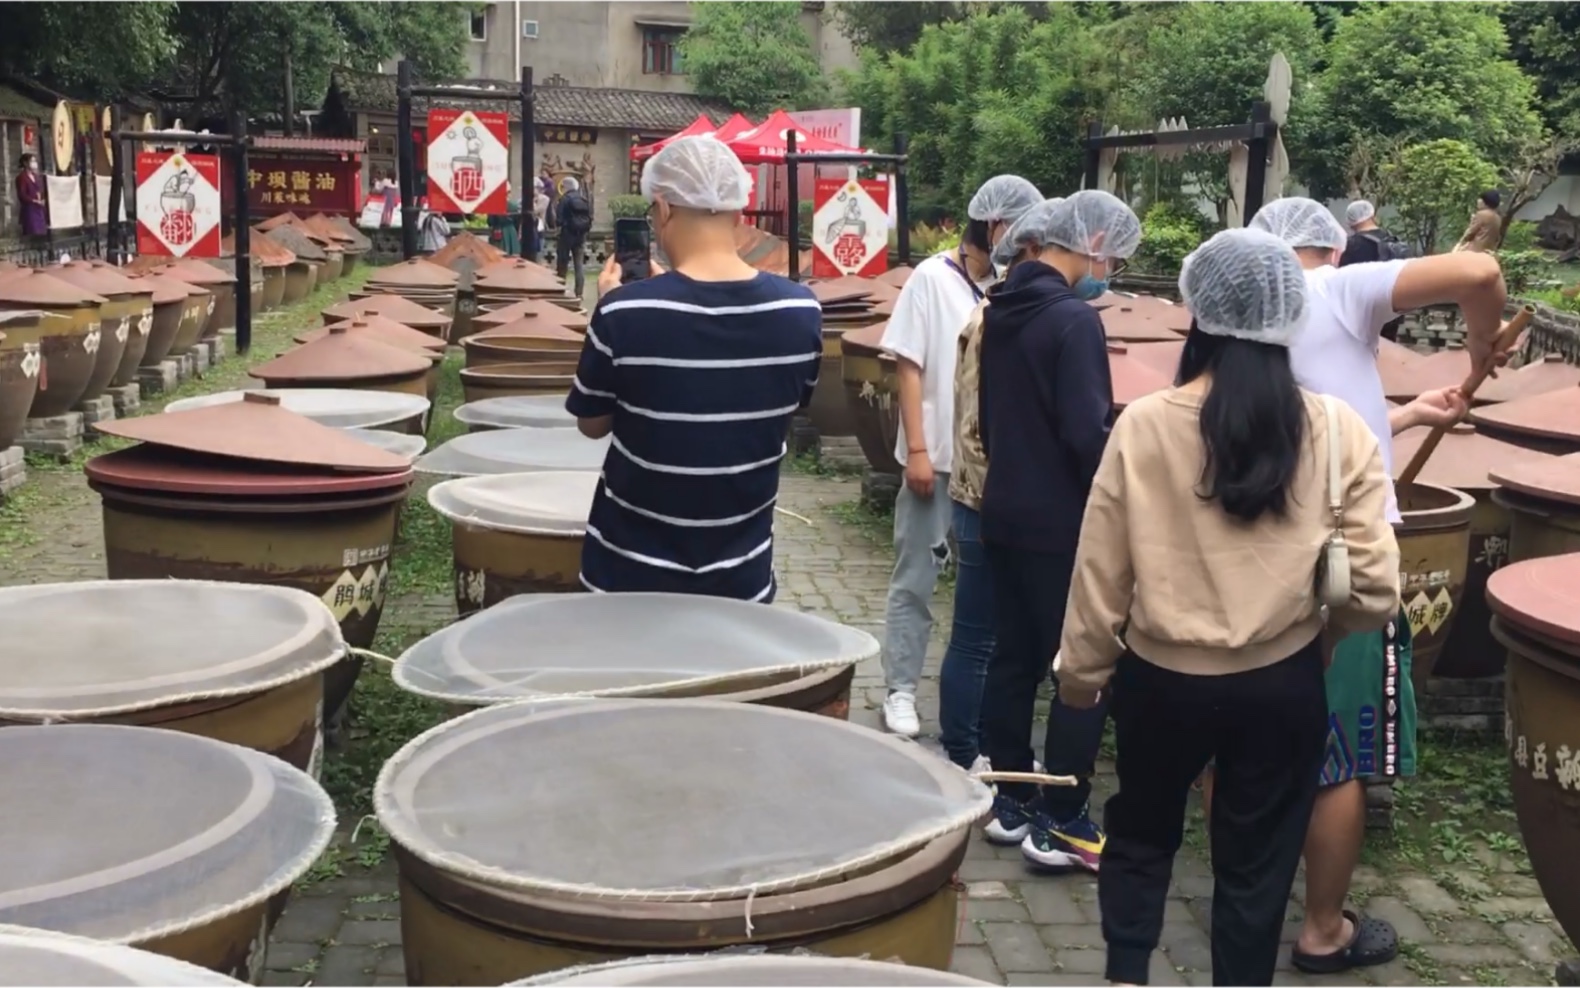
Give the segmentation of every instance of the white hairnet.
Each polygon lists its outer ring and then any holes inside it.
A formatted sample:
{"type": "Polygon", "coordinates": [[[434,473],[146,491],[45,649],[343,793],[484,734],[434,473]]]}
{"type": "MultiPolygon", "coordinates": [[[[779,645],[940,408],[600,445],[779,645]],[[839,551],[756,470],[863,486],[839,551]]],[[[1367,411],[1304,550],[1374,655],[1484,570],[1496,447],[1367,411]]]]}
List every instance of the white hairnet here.
{"type": "Polygon", "coordinates": [[[1186,258],[1179,279],[1180,294],[1193,315],[1197,329],[1205,333],[1288,347],[1305,322],[1307,310],[1307,289],[1304,271],[1291,246],[1268,232],[1255,229],[1231,229],[1217,233],[1186,258]]]}
{"type": "Polygon", "coordinates": [[[564,178],[564,187],[566,192],[579,191],[579,182],[576,178],[568,176],[564,178]]]}
{"type": "Polygon", "coordinates": [[[1026,249],[1040,249],[1043,244],[1048,218],[1054,206],[1064,201],[1063,198],[1050,198],[1034,205],[1023,213],[1011,226],[993,250],[992,260],[995,264],[1006,265],[1012,261],[1016,254],[1026,249]]]}
{"type": "Polygon", "coordinates": [[[1100,190],[1081,190],[1065,199],[1049,211],[1043,238],[1044,245],[1061,247],[1080,255],[1111,259],[1129,258],[1139,246],[1141,236],[1140,220],[1125,203],[1111,194],[1100,190]]]}
{"type": "Polygon", "coordinates": [[[1019,176],[1006,174],[988,179],[976,192],[969,203],[967,213],[970,220],[1007,222],[1012,223],[1026,211],[1043,200],[1043,196],[1031,182],[1019,176]]]}
{"type": "Polygon", "coordinates": [[[688,136],[674,141],[652,157],[643,169],[640,185],[641,195],[650,202],[660,198],[672,206],[715,212],[732,212],[742,210],[749,201],[751,182],[746,170],[737,157],[725,144],[711,136],[688,136]]]}
{"type": "Polygon", "coordinates": [[[1355,200],[1349,204],[1346,210],[1346,220],[1351,226],[1372,219],[1375,215],[1375,207],[1371,202],[1364,200],[1355,200]]]}
{"type": "Polygon", "coordinates": [[[1309,198],[1289,197],[1274,200],[1262,206],[1252,219],[1248,227],[1271,233],[1293,248],[1320,248],[1338,251],[1346,246],[1348,236],[1343,227],[1326,206],[1309,198]]]}

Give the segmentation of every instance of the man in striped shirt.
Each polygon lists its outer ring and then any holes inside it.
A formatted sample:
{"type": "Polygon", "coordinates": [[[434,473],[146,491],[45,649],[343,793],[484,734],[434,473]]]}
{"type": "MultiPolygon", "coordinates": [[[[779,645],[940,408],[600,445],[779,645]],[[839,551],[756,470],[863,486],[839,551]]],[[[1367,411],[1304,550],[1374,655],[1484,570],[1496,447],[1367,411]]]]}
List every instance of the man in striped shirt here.
{"type": "Polygon", "coordinates": [[[589,519],[579,578],[593,592],[667,591],[771,602],[775,591],[772,558],[774,509],[790,417],[811,398],[821,354],[821,310],[810,290],[781,277],[756,271],[737,256],[734,234],[751,187],[745,168],[726,146],[710,136],[679,139],[649,160],[640,182],[657,238],[675,269],[623,286],[613,256],[599,278],[600,293],[566,405],[584,436],[613,436],[589,519]]]}

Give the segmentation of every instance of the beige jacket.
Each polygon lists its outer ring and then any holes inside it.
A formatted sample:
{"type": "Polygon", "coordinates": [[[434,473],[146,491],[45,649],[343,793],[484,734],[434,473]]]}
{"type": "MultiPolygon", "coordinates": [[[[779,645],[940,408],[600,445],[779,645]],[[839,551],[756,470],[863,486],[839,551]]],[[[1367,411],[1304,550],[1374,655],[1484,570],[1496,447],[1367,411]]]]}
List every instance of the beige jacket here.
{"type": "Polygon", "coordinates": [[[955,377],[954,429],[954,464],[948,487],[949,497],[974,510],[979,510],[988,465],[980,434],[979,360],[982,332],[988,300],[984,299],[976,306],[959,338],[955,377]]]}
{"type": "MultiPolygon", "coordinates": [[[[1061,642],[1060,687],[1074,702],[1104,687],[1125,647],[1155,665],[1190,675],[1216,675],[1247,671],[1277,663],[1313,641],[1324,627],[1315,589],[1315,570],[1322,546],[1331,533],[1327,476],[1328,432],[1321,397],[1305,392],[1308,444],[1292,483],[1286,515],[1243,524],[1197,494],[1205,454],[1198,423],[1202,396],[1173,387],[1131,404],[1114,425],[1086,507],[1061,642]]],[[[1399,550],[1385,513],[1389,487],[1376,440],[1360,416],[1341,401],[1333,402],[1340,433],[1345,536],[1350,554],[1352,585],[1349,603],[1330,614],[1328,623],[1340,632],[1379,629],[1399,613],[1399,550]]]]}

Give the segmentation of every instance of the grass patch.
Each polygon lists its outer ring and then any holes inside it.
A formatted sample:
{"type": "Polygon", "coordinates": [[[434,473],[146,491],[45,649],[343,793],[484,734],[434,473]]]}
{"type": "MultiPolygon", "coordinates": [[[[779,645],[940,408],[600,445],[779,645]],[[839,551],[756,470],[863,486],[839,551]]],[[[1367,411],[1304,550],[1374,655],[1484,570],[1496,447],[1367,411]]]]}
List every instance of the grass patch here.
{"type": "Polygon", "coordinates": [[[824,460],[817,453],[802,453],[788,456],[783,466],[786,472],[808,476],[842,479],[859,478],[863,475],[863,467],[854,463],[824,460]]]}

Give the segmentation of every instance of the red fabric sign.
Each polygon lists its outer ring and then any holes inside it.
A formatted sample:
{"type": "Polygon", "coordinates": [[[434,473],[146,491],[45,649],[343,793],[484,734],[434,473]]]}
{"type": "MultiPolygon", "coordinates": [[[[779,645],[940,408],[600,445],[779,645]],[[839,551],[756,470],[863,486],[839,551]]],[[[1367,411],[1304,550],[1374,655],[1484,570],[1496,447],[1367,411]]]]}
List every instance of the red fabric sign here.
{"type": "MultiPolygon", "coordinates": [[[[249,212],[252,217],[262,217],[290,211],[305,216],[320,212],[355,217],[359,210],[361,191],[360,163],[353,159],[341,160],[333,158],[273,156],[253,153],[249,155],[248,168],[249,212]]],[[[234,184],[229,177],[230,164],[226,161],[226,179],[222,189],[227,211],[233,210],[234,184]]]]}
{"type": "Polygon", "coordinates": [[[219,257],[221,242],[220,162],[217,156],[188,154],[184,151],[139,153],[136,162],[137,194],[136,198],[137,248],[139,254],[181,257],[219,257]]]}
{"type": "Polygon", "coordinates": [[[434,212],[489,215],[501,215],[507,212],[507,186],[509,174],[510,142],[508,116],[505,112],[444,109],[430,110],[427,129],[428,139],[425,165],[429,206],[434,212]]]}

